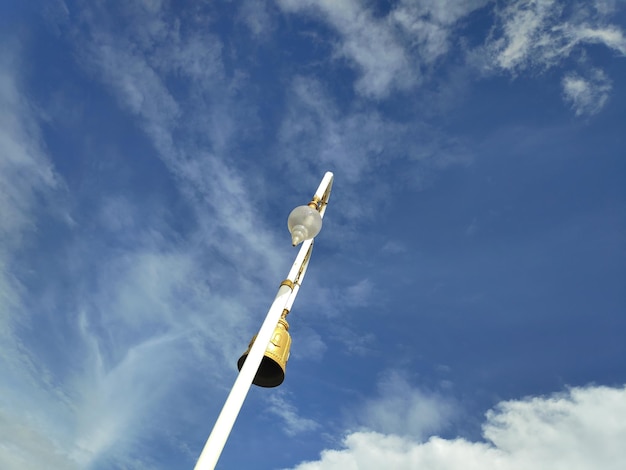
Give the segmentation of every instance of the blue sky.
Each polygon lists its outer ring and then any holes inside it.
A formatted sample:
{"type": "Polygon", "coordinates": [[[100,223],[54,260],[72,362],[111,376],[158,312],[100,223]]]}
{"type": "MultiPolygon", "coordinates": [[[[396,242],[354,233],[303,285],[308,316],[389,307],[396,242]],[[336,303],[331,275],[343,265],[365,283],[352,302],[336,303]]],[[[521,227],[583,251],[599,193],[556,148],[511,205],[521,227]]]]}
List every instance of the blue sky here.
{"type": "Polygon", "coordinates": [[[622,0],[564,1],[413,0],[396,2],[309,0],[219,2],[8,0],[0,7],[0,468],[149,469],[192,468],[236,376],[236,362],[260,324],[295,256],[285,222],[292,208],[309,201],[326,170],[336,174],[332,196],[305,281],[289,318],[293,343],[285,382],[277,389],[252,388],[217,468],[296,469],[624,468],[626,432],[626,139],[626,4],[622,0]]]}

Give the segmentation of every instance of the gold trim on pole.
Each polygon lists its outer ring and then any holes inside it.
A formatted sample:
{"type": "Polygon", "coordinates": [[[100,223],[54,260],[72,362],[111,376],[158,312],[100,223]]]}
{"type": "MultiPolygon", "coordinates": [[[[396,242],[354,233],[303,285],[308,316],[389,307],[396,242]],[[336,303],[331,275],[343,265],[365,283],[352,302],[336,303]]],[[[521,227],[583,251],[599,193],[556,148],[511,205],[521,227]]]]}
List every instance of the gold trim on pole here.
{"type": "Polygon", "coordinates": [[[310,260],[311,255],[314,242],[312,241],[311,240],[311,244],[309,247],[298,272],[295,279],[295,285],[296,283],[299,287],[300,285],[300,278],[302,274],[303,271],[310,260]]]}
{"type": "Polygon", "coordinates": [[[332,180],[331,182],[326,189],[323,195],[322,196],[320,203],[320,206],[324,206],[327,205],[329,200],[330,194],[332,187],[332,180]]]}

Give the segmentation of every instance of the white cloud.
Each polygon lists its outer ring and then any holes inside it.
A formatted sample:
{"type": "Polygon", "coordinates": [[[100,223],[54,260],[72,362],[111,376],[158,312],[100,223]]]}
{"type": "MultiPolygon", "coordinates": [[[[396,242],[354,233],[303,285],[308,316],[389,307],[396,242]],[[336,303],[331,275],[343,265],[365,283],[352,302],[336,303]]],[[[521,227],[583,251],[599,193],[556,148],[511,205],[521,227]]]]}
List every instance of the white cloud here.
{"type": "MultiPolygon", "coordinates": [[[[12,335],[12,345],[4,337],[0,353],[0,372],[4,378],[0,390],[0,434],[9,436],[0,447],[0,462],[3,469],[40,468],[46,461],[58,469],[88,468],[104,460],[115,462],[121,468],[139,468],[138,464],[128,465],[129,457],[133,455],[132,446],[148,433],[155,435],[154,421],[171,415],[177,403],[174,391],[194,366],[189,364],[190,358],[201,357],[204,349],[214,365],[226,361],[222,354],[232,353],[234,323],[242,323],[241,306],[218,301],[198,280],[192,259],[186,254],[147,252],[143,253],[126,253],[105,262],[100,260],[98,287],[86,294],[77,286],[73,302],[84,309],[77,315],[72,310],[59,315],[59,320],[69,324],[60,339],[54,329],[47,334],[48,350],[46,357],[39,356],[37,349],[24,346],[22,336],[12,335]],[[166,395],[172,407],[162,411],[160,404],[166,395]],[[55,373],[47,367],[60,368],[62,373],[55,373]],[[199,334],[202,339],[193,344],[199,334]]],[[[219,382],[224,381],[224,367],[208,367],[206,361],[195,363],[209,381],[219,376],[219,382]]],[[[92,257],[86,257],[84,268],[92,268],[92,257]]],[[[31,313],[22,311],[25,321],[31,319],[31,313]]],[[[76,264],[76,260],[68,259],[68,263],[76,264]]]]}
{"type": "Polygon", "coordinates": [[[506,69],[512,69],[525,66],[527,60],[546,60],[546,54],[553,56],[554,52],[544,52],[541,46],[545,47],[556,46],[556,44],[546,44],[545,36],[554,22],[554,18],[559,16],[561,8],[557,2],[550,0],[532,0],[528,2],[517,1],[509,4],[500,12],[499,16],[502,22],[503,36],[492,43],[491,47],[495,56],[495,63],[500,67],[506,69]],[[533,54],[533,50],[540,48],[541,54],[533,54]]]}
{"type": "Polygon", "coordinates": [[[46,366],[31,356],[21,340],[19,332],[29,325],[30,317],[24,305],[24,299],[29,297],[19,275],[22,270],[17,268],[23,250],[37,234],[40,215],[45,212],[47,216],[62,216],[63,206],[60,195],[64,185],[48,156],[41,135],[38,112],[18,85],[22,78],[19,73],[22,68],[16,51],[20,51],[20,45],[9,41],[0,48],[0,215],[0,315],[0,374],[3,378],[0,387],[0,467],[9,470],[33,467],[55,466],[60,469],[73,469],[75,464],[60,451],[59,442],[64,439],[65,429],[61,426],[53,433],[49,422],[41,417],[31,405],[35,403],[57,409],[65,407],[67,397],[56,387],[46,366]],[[42,386],[50,388],[50,394],[38,393],[42,386]]]}
{"type": "Polygon", "coordinates": [[[139,440],[143,432],[150,429],[152,420],[150,416],[164,397],[181,378],[181,340],[185,339],[182,334],[170,331],[160,335],[152,335],[144,341],[137,341],[125,350],[123,357],[113,361],[101,340],[97,337],[83,315],[81,319],[83,338],[86,344],[85,355],[85,371],[81,374],[75,374],[70,387],[75,397],[73,403],[76,430],[69,454],[83,468],[87,468],[106,455],[123,463],[128,454],[126,447],[139,440]]]}
{"type": "MultiPolygon", "coordinates": [[[[167,239],[167,223],[157,214],[158,223],[142,229],[138,221],[139,207],[118,196],[106,197],[92,222],[113,238],[129,231],[130,247],[93,247],[85,237],[68,249],[67,263],[77,270],[65,280],[72,286],[72,303],[59,319],[67,324],[63,339],[50,330],[48,353],[62,351],[69,364],[25,347],[6,324],[1,323],[0,373],[4,380],[0,388],[0,468],[50,467],[72,469],[107,459],[123,467],[140,468],[140,461],[128,466],[129,448],[138,443],[166,396],[170,406],[181,374],[199,366],[207,382],[230,368],[214,366],[240,354],[249,337],[237,338],[251,319],[249,307],[281,266],[272,230],[257,216],[260,188],[238,171],[233,142],[245,132],[248,122],[232,115],[243,103],[231,101],[231,91],[238,83],[226,78],[222,61],[223,48],[218,38],[193,28],[181,35],[179,19],[165,11],[166,2],[148,1],[119,4],[129,28],[119,30],[104,10],[72,12],[82,23],[70,33],[82,64],[98,78],[145,132],[191,206],[193,231],[173,241],[167,239]],[[57,376],[45,367],[53,364],[67,367],[57,376]]],[[[351,184],[369,179],[393,158],[441,157],[439,141],[415,144],[415,135],[432,134],[431,129],[399,124],[362,109],[344,114],[315,80],[296,79],[281,133],[285,159],[313,157],[321,167],[337,165],[345,182],[336,217],[362,217],[362,198],[348,189],[351,184]]],[[[359,2],[314,2],[342,36],[335,53],[355,63],[361,74],[356,87],[365,96],[382,97],[394,90],[403,90],[420,81],[420,65],[433,63],[450,49],[453,39],[451,25],[485,2],[421,1],[422,11],[403,1],[386,18],[377,18],[359,2]]],[[[0,195],[0,313],[24,313],[21,304],[25,294],[6,266],[15,259],[7,255],[35,225],[38,196],[49,197],[63,185],[46,155],[34,111],[16,86],[15,63],[3,61],[0,70],[0,195]]],[[[367,402],[362,409],[370,427],[382,432],[422,435],[438,428],[448,415],[445,406],[435,395],[410,389],[401,379],[391,379],[394,395],[367,402]],[[399,418],[393,415],[403,408],[409,413],[399,418]],[[421,422],[409,418],[419,414],[421,422]]],[[[298,415],[296,408],[280,395],[275,403],[291,434],[316,429],[318,423],[298,415]]],[[[622,39],[620,31],[591,27],[579,33],[588,42],[601,42],[619,50],[622,39]]],[[[371,283],[365,280],[346,287],[344,293],[326,291],[355,306],[370,299],[371,283]]],[[[376,337],[337,328],[351,353],[368,354],[376,337]]],[[[305,348],[319,358],[326,347],[315,331],[307,336],[305,348]]],[[[272,25],[249,16],[244,19],[253,32],[260,35],[272,25]]],[[[384,200],[385,185],[376,188],[377,200],[384,200]]],[[[205,388],[210,398],[218,380],[205,388]]],[[[32,299],[33,311],[46,300],[32,299]]]]}
{"type": "Polygon", "coordinates": [[[0,448],[0,468],[7,470],[16,470],[28,468],[52,468],[60,470],[79,470],[79,466],[67,456],[60,453],[53,434],[42,434],[37,429],[22,422],[10,413],[0,410],[0,440],[2,444],[0,448]]]}
{"type": "MultiPolygon", "coordinates": [[[[441,1],[430,0],[402,1],[393,6],[385,15],[377,15],[368,4],[352,0],[339,2],[326,0],[310,0],[302,2],[291,0],[282,0],[278,3],[285,12],[308,14],[328,23],[340,35],[334,49],[337,56],[347,58],[361,73],[355,83],[355,90],[363,96],[377,99],[384,98],[393,92],[407,90],[420,83],[439,58],[447,54],[462,31],[458,26],[469,14],[492,3],[488,0],[462,1],[451,0],[441,1]]],[[[470,52],[470,61],[480,62],[489,69],[503,70],[515,74],[534,69],[542,70],[559,64],[585,45],[601,44],[621,55],[626,54],[626,36],[621,28],[610,23],[608,17],[616,10],[613,2],[599,0],[593,4],[578,1],[571,9],[560,0],[519,0],[495,7],[496,25],[483,47],[470,52]]]]}
{"type": "Polygon", "coordinates": [[[399,122],[386,118],[377,110],[359,109],[343,110],[331,99],[331,95],[320,81],[314,78],[298,76],[293,81],[290,91],[287,95],[287,109],[280,128],[277,153],[293,175],[293,180],[302,178],[302,166],[314,165],[319,172],[332,169],[343,182],[341,197],[333,200],[333,219],[341,224],[341,240],[335,240],[340,243],[350,239],[354,231],[354,224],[342,224],[343,220],[362,220],[366,217],[370,217],[383,206],[393,188],[403,184],[414,184],[410,175],[415,171],[414,164],[406,175],[406,181],[400,180],[392,184],[378,175],[393,163],[417,161],[440,168],[465,161],[465,150],[459,140],[421,121],[399,122]],[[366,180],[371,192],[378,195],[368,204],[362,204],[362,193],[354,191],[355,184],[366,180]]]}
{"type": "Polygon", "coordinates": [[[450,440],[434,437],[425,442],[410,437],[374,432],[354,432],[347,435],[343,442],[343,450],[324,450],[319,461],[302,463],[294,468],[298,470],[312,470],[355,469],[364,470],[386,468],[403,469],[426,468],[433,470],[482,469],[515,470],[525,469],[552,470],[556,469],[589,470],[600,468],[608,470],[621,470],[626,463],[626,424],[626,388],[589,387],[572,389],[563,394],[503,402],[487,414],[487,420],[483,427],[485,442],[471,442],[461,438],[450,440]]]}
{"type": "Polygon", "coordinates": [[[333,1],[329,0],[280,0],[279,5],[286,11],[312,14],[326,21],[336,30],[340,38],[334,49],[338,57],[348,58],[361,73],[355,84],[356,91],[364,96],[377,99],[384,98],[394,91],[407,90],[421,82],[424,71],[422,66],[431,64],[437,59],[448,52],[454,31],[453,24],[473,11],[487,4],[490,0],[457,1],[453,0],[439,1],[433,0],[403,1],[393,7],[386,16],[378,17],[367,4],[356,0],[333,1]]]}
{"type": "MultiPolygon", "coordinates": [[[[31,299],[32,312],[24,310],[19,282],[9,272],[4,251],[18,246],[25,231],[35,226],[38,196],[46,197],[62,185],[43,151],[36,120],[26,99],[18,93],[14,73],[21,68],[3,54],[0,70],[0,170],[1,196],[0,291],[1,323],[6,320],[5,310],[28,324],[38,309],[57,313],[64,326],[63,337],[53,328],[47,336],[47,354],[43,356],[12,331],[11,325],[0,324],[0,375],[0,436],[12,436],[0,446],[0,466],[7,470],[44,467],[43,460],[58,469],[86,468],[107,461],[120,468],[140,468],[145,457],[134,460],[136,446],[150,429],[151,438],[162,428],[154,425],[155,416],[201,425],[185,411],[174,412],[179,385],[194,376],[211,396],[236,370],[231,362],[246,344],[248,323],[253,321],[248,306],[256,303],[265,285],[279,281],[278,268],[290,260],[277,257],[273,233],[256,215],[254,202],[258,189],[242,179],[234,164],[221,160],[234,135],[233,120],[222,111],[228,108],[229,83],[221,83],[221,46],[203,32],[177,37],[177,18],[167,18],[160,2],[121,3],[131,28],[119,32],[105,11],[86,9],[79,15],[85,23],[71,32],[81,64],[104,84],[145,132],[189,203],[194,229],[187,234],[169,238],[169,228],[162,212],[151,215],[150,223],[143,228],[137,219],[145,208],[119,196],[100,195],[104,203],[89,222],[108,234],[105,240],[125,239],[123,246],[94,245],[87,226],[78,228],[66,250],[67,281],[71,302],[64,304],[58,299],[31,299]],[[173,74],[185,85],[174,94],[166,84],[173,74]],[[210,135],[213,153],[198,147],[210,135]],[[180,99],[194,102],[182,111],[180,99]],[[185,118],[185,129],[182,133],[177,121],[185,118]],[[162,410],[164,396],[172,406],[162,410]],[[222,263],[218,273],[215,257],[222,263]]],[[[219,404],[209,399],[209,408],[219,404]]]]}
{"type": "Polygon", "coordinates": [[[311,419],[300,416],[297,409],[287,398],[287,394],[282,390],[277,390],[276,393],[267,396],[267,401],[269,405],[268,413],[275,415],[283,420],[284,425],[281,429],[289,436],[294,436],[301,433],[312,431],[319,428],[320,424],[311,419]]]}
{"type": "Polygon", "coordinates": [[[87,41],[79,51],[85,67],[96,71],[97,75],[116,97],[121,106],[138,118],[138,123],[150,138],[157,153],[177,180],[180,190],[187,195],[197,213],[198,221],[206,242],[229,259],[235,257],[240,268],[264,265],[273,269],[277,267],[271,231],[259,224],[250,194],[259,188],[246,187],[232,159],[231,151],[248,121],[234,119],[229,109],[237,109],[230,101],[232,83],[224,79],[221,55],[221,44],[215,37],[202,31],[187,35],[184,40],[180,38],[176,19],[165,22],[163,11],[157,10],[142,13],[133,24],[138,29],[127,35],[115,33],[113,26],[95,22],[89,25],[93,30],[93,41],[87,41]],[[174,93],[167,87],[170,72],[189,80],[188,86],[174,93]],[[227,250],[221,240],[232,237],[234,243],[227,250]],[[255,255],[243,255],[240,248],[244,246],[255,255]],[[186,101],[184,115],[177,100],[186,101]],[[184,121],[184,129],[179,125],[184,121]]]}
{"type": "MultiPolygon", "coordinates": [[[[345,219],[352,220],[373,214],[373,206],[360,203],[362,195],[350,190],[356,182],[371,179],[372,191],[380,196],[376,200],[383,201],[387,192],[381,180],[372,178],[373,171],[389,164],[393,157],[403,157],[403,145],[409,140],[401,139],[410,133],[406,126],[384,120],[377,112],[357,112],[342,114],[320,82],[312,78],[296,77],[287,96],[287,109],[280,127],[277,153],[284,162],[294,181],[303,177],[302,165],[312,161],[319,173],[331,169],[344,183],[342,198],[333,198],[333,217],[335,221],[345,219]]],[[[354,229],[346,223],[341,231],[343,239],[348,239],[354,229]]],[[[317,183],[312,180],[301,182],[312,186],[317,183]]]]}
{"type": "Polygon", "coordinates": [[[478,220],[475,216],[470,223],[465,229],[464,231],[467,236],[472,236],[476,234],[479,230],[479,225],[478,220]]]}
{"type": "Polygon", "coordinates": [[[601,44],[615,51],[622,55],[626,55],[626,37],[623,31],[618,27],[613,25],[597,26],[583,24],[577,28],[573,28],[567,32],[572,42],[572,46],[579,43],[601,44]]]}
{"type": "Polygon", "coordinates": [[[270,14],[269,7],[266,1],[252,0],[245,0],[241,4],[238,15],[241,20],[248,27],[250,31],[256,38],[263,39],[275,28],[275,18],[270,14]]]}
{"type": "Polygon", "coordinates": [[[407,247],[403,244],[402,243],[395,240],[388,240],[383,246],[381,250],[384,252],[392,254],[398,254],[403,253],[407,251],[407,247]]]}
{"type": "Polygon", "coordinates": [[[592,115],[598,113],[604,106],[608,99],[609,94],[612,88],[611,82],[603,71],[596,69],[592,69],[588,74],[588,78],[584,78],[573,72],[566,75],[562,81],[563,92],[565,101],[569,103],[577,116],[584,115],[592,115]]]}
{"type": "Polygon", "coordinates": [[[492,0],[401,0],[397,9],[393,12],[411,8],[413,12],[411,16],[417,17],[430,18],[432,21],[442,25],[451,25],[464,17],[470,13],[488,4],[492,0]]]}
{"type": "Polygon", "coordinates": [[[350,355],[363,356],[371,355],[376,353],[377,339],[373,333],[367,333],[363,334],[359,332],[351,326],[340,326],[336,325],[332,331],[334,338],[342,343],[342,346],[345,352],[350,355]]]}
{"type": "Polygon", "coordinates": [[[584,46],[594,44],[602,45],[620,55],[626,55],[626,37],[621,27],[609,23],[609,17],[614,11],[612,2],[598,1],[593,4],[589,2],[577,2],[570,8],[563,2],[556,0],[531,0],[511,2],[496,10],[499,24],[494,33],[485,44],[487,55],[477,61],[484,61],[487,56],[486,67],[509,72],[515,75],[528,70],[544,70],[563,64],[566,59],[573,56],[578,58],[582,75],[590,75],[584,79],[578,72],[569,72],[562,81],[564,100],[569,103],[577,115],[590,115],[598,113],[608,100],[612,84],[603,71],[590,65],[589,60],[585,54],[584,46]]]}
{"type": "Polygon", "coordinates": [[[345,288],[345,302],[341,302],[351,306],[362,306],[367,304],[372,294],[373,290],[373,284],[368,279],[364,279],[352,285],[345,288]]]}
{"type": "Polygon", "coordinates": [[[327,350],[327,346],[320,335],[320,334],[310,328],[298,324],[298,328],[292,332],[293,345],[290,358],[317,361],[321,360],[327,350]]]}
{"type": "Polygon", "coordinates": [[[373,284],[367,279],[363,279],[352,283],[343,283],[330,287],[326,285],[318,286],[314,286],[315,296],[309,300],[311,305],[320,309],[320,315],[327,317],[336,318],[340,316],[340,312],[350,310],[356,307],[362,307],[370,302],[374,288],[373,284]]]}
{"type": "Polygon", "coordinates": [[[9,51],[8,46],[0,48],[0,189],[0,212],[2,216],[0,220],[0,254],[5,250],[10,250],[18,245],[24,232],[35,228],[33,213],[37,207],[37,196],[50,197],[62,184],[43,148],[35,110],[21,93],[17,85],[19,78],[15,76],[15,71],[20,69],[19,63],[9,51]]]}
{"type": "Polygon", "coordinates": [[[613,13],[617,8],[619,2],[624,0],[595,0],[594,4],[594,8],[601,14],[605,14],[605,15],[613,13]]]}
{"type": "Polygon", "coordinates": [[[404,38],[409,50],[417,49],[412,52],[418,61],[430,64],[449,51],[455,31],[454,24],[472,12],[488,4],[491,0],[468,0],[464,1],[452,0],[404,0],[394,7],[389,15],[394,25],[399,25],[405,34],[404,38]]]}
{"type": "Polygon", "coordinates": [[[621,29],[608,23],[604,15],[592,14],[589,4],[576,3],[575,13],[565,17],[565,3],[555,0],[532,0],[511,2],[496,12],[499,23],[499,32],[487,41],[487,51],[491,55],[494,65],[501,69],[513,72],[519,72],[531,67],[546,68],[552,67],[568,57],[576,47],[588,44],[601,44],[620,54],[626,54],[626,38],[621,29]]]}
{"type": "Polygon", "coordinates": [[[355,84],[356,90],[366,96],[377,98],[385,97],[393,89],[406,89],[415,82],[417,77],[411,72],[407,55],[403,46],[394,35],[393,30],[385,22],[375,19],[370,10],[361,3],[355,0],[334,1],[330,0],[310,0],[305,2],[290,0],[283,0],[278,3],[285,10],[291,12],[308,12],[319,16],[330,23],[340,35],[341,39],[336,48],[337,54],[350,60],[360,69],[361,76],[355,84]]]}
{"type": "Polygon", "coordinates": [[[357,409],[357,422],[365,429],[382,433],[408,436],[419,441],[447,427],[456,409],[456,405],[450,400],[437,393],[418,389],[411,386],[405,376],[394,370],[384,375],[378,382],[379,396],[366,402],[357,409]]]}

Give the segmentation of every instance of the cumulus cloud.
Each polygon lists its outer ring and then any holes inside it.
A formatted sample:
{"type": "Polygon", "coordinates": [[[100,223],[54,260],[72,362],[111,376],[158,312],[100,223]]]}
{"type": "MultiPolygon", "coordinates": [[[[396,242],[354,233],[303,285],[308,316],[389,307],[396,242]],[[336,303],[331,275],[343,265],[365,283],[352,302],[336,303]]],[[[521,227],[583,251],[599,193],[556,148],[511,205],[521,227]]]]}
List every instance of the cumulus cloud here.
{"type": "Polygon", "coordinates": [[[626,462],[626,449],[623,445],[626,439],[626,388],[588,387],[571,389],[566,392],[546,397],[539,397],[503,402],[487,413],[483,430],[484,442],[473,442],[460,438],[451,440],[433,437],[424,442],[410,437],[369,431],[349,433],[343,441],[343,450],[324,450],[319,461],[302,463],[294,468],[300,470],[358,469],[362,470],[386,468],[403,469],[424,468],[441,470],[474,469],[516,470],[529,468],[551,470],[556,469],[581,470],[601,469],[621,470],[626,462]]]}
{"type": "Polygon", "coordinates": [[[572,72],[566,75],[562,80],[563,94],[565,101],[569,103],[577,116],[586,115],[592,115],[598,113],[604,106],[608,99],[609,94],[612,88],[611,82],[603,71],[594,68],[589,74],[588,78],[584,78],[576,73],[572,72]]]}

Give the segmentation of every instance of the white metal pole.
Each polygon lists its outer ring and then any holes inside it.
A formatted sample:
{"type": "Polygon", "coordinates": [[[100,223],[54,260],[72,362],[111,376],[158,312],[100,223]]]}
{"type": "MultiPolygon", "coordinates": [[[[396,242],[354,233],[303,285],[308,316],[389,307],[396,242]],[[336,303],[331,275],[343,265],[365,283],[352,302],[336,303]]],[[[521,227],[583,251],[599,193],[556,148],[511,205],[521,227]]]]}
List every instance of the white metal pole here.
{"type": "MultiPolygon", "coordinates": [[[[263,358],[267,346],[284,309],[290,310],[292,306],[309,263],[313,243],[313,239],[304,241],[286,279],[281,285],[242,367],[212,430],[196,463],[194,470],[213,470],[216,465],[263,358]]],[[[333,179],[333,174],[327,171],[314,197],[323,202],[319,213],[323,217],[329,197],[333,179]]]]}

